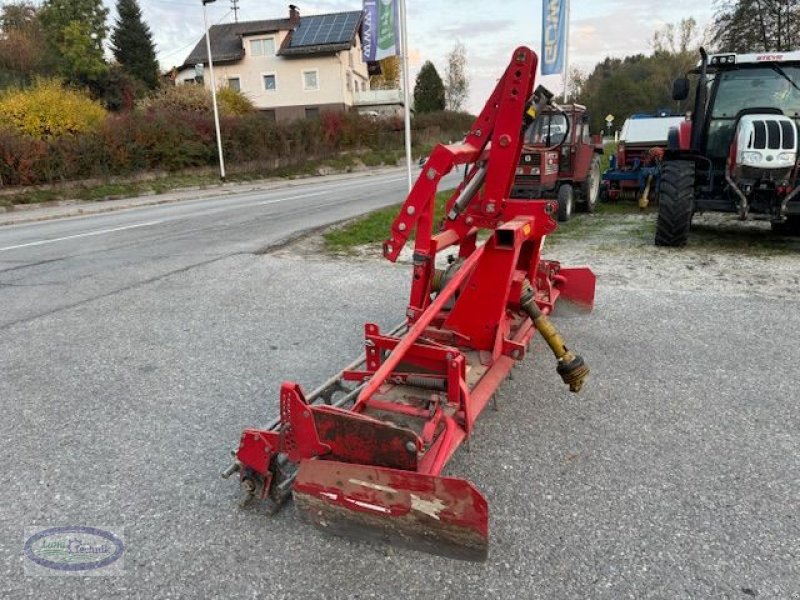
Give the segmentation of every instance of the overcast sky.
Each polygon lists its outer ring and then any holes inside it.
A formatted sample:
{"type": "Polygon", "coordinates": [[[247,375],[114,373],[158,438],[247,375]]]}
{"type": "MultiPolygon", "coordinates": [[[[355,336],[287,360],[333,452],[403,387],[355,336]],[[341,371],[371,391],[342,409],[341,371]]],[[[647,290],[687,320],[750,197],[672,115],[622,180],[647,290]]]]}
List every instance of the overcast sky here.
{"type": "MultiPolygon", "coordinates": [[[[481,0],[407,0],[412,83],[423,61],[431,60],[443,75],[447,54],[459,39],[467,49],[467,69],[471,84],[471,92],[467,108],[475,112],[482,107],[497,78],[501,75],[515,46],[528,45],[538,52],[541,38],[541,0],[507,0],[500,2],[481,0]]],[[[713,13],[712,0],[670,0],[663,2],[648,0],[572,0],[570,62],[587,71],[607,56],[619,57],[638,52],[649,52],[653,32],[667,23],[675,23],[689,16],[696,18],[702,30],[707,27],[713,13]]],[[[139,0],[145,18],[153,32],[161,65],[165,69],[182,64],[203,33],[202,0],[139,0]]],[[[252,20],[287,17],[290,1],[264,0],[239,0],[239,20],[252,20]]],[[[362,0],[294,0],[303,15],[362,9],[362,0]]],[[[208,7],[209,23],[233,21],[232,0],[217,0],[208,7]]],[[[543,82],[552,89],[560,90],[560,77],[549,77],[543,82]]],[[[113,21],[115,0],[103,0],[112,10],[113,21]]]]}

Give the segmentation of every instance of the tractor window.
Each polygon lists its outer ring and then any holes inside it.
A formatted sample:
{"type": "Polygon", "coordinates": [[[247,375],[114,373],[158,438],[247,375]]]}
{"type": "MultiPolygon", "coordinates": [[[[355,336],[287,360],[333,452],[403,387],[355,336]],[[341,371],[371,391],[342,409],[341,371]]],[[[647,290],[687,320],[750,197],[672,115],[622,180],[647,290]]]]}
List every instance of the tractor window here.
{"type": "MultiPolygon", "coordinates": [[[[800,119],[800,91],[778,71],[768,66],[754,68],[745,68],[717,73],[717,88],[709,124],[706,152],[710,157],[720,159],[726,157],[733,139],[735,120],[740,111],[750,108],[776,108],[781,110],[784,115],[800,119]]],[[[783,72],[800,87],[800,67],[781,66],[783,72]]]]}
{"type": "Polygon", "coordinates": [[[568,129],[566,117],[561,114],[543,114],[530,125],[525,134],[524,144],[550,147],[561,145],[564,141],[568,129]]]}
{"type": "MultiPolygon", "coordinates": [[[[734,118],[743,109],[760,107],[781,109],[785,116],[800,117],[800,90],[795,87],[777,71],[769,67],[761,67],[727,71],[718,75],[719,83],[711,118],[734,118]]],[[[784,66],[782,71],[800,88],[800,67],[784,66]]]]}

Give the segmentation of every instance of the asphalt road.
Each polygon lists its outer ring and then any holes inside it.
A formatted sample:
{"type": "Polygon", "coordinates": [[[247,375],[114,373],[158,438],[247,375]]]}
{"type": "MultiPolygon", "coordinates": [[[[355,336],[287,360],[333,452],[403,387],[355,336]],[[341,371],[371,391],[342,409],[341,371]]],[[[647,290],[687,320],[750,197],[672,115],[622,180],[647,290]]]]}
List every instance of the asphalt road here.
{"type": "MultiPolygon", "coordinates": [[[[375,175],[362,175],[272,190],[264,190],[139,208],[85,217],[60,219],[0,228],[0,289],[4,309],[0,318],[0,330],[106,296],[118,294],[137,286],[147,285],[165,277],[237,254],[250,254],[310,229],[355,216],[370,210],[402,201],[405,196],[405,171],[397,171],[375,175]]],[[[457,180],[452,174],[447,181],[453,186],[457,180]]]]}
{"type": "MultiPolygon", "coordinates": [[[[236,484],[217,477],[244,426],[263,424],[277,413],[277,386],[288,377],[312,388],[359,352],[364,321],[390,326],[402,318],[409,267],[366,261],[311,260],[253,253],[292,232],[393,200],[403,181],[383,183],[386,196],[374,194],[379,181],[287,201],[278,194],[243,199],[241,210],[213,201],[0,230],[0,415],[0,465],[0,596],[6,598],[165,597],[230,598],[800,598],[800,427],[796,367],[800,302],[741,295],[738,290],[698,293],[636,287],[601,280],[595,314],[558,319],[567,340],[590,361],[594,375],[579,397],[564,391],[550,358],[540,344],[499,394],[500,412],[487,411],[480,422],[470,452],[459,452],[448,472],[471,480],[488,496],[491,514],[491,550],[487,564],[471,564],[325,536],[299,522],[291,506],[272,520],[238,508],[236,484]],[[123,528],[126,546],[123,574],[117,577],[25,577],[24,527],[74,524],[123,528]]],[[[312,184],[295,196],[321,191],[312,184]]]]}

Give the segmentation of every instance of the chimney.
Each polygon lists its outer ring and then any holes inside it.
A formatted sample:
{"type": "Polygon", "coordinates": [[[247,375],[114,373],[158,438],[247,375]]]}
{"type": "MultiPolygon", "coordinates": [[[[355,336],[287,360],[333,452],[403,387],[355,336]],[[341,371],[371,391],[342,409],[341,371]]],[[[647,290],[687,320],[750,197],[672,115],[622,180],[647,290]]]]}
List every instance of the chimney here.
{"type": "Polygon", "coordinates": [[[300,14],[299,9],[296,5],[292,4],[289,7],[289,20],[292,27],[297,27],[300,22],[300,14]]]}

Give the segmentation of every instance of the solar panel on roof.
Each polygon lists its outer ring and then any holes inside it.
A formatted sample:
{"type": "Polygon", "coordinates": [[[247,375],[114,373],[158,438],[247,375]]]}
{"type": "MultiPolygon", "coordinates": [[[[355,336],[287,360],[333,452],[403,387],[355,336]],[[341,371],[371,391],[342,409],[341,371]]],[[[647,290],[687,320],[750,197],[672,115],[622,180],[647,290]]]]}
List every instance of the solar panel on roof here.
{"type": "Polygon", "coordinates": [[[353,13],[341,13],[329,15],[322,15],[303,17],[300,25],[293,35],[291,40],[290,47],[312,46],[349,42],[354,34],[361,14],[353,11],[353,13]]]}

